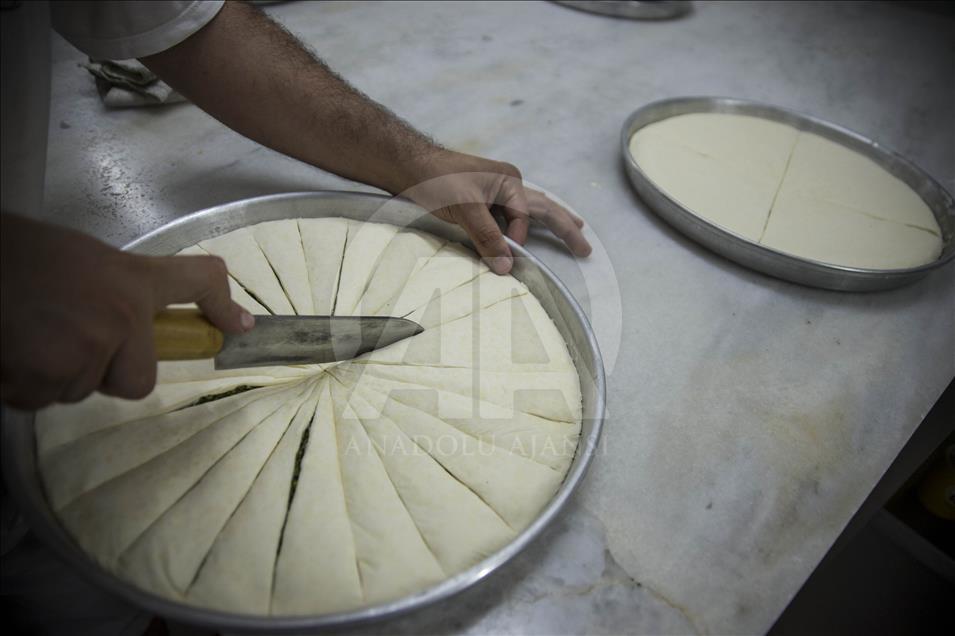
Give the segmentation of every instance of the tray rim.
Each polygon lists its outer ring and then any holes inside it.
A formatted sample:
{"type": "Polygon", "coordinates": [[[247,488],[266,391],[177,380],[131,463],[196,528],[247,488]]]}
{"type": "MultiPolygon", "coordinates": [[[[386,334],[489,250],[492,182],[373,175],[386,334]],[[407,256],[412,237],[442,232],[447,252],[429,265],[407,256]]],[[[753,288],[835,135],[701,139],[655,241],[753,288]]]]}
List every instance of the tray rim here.
{"type": "Polygon", "coordinates": [[[733,97],[707,96],[683,96],[654,101],[635,110],[625,119],[620,136],[620,150],[629,180],[641,198],[656,214],[697,243],[745,267],[785,280],[815,287],[840,291],[874,291],[895,288],[915,281],[932,271],[944,267],[955,258],[955,199],[938,181],[902,155],[855,131],[809,114],[759,101],[733,97]],[[791,125],[801,131],[814,133],[864,155],[912,188],[929,207],[942,231],[943,251],[935,262],[909,268],[879,269],[839,265],[790,254],[748,239],[690,210],[656,185],[640,167],[629,151],[630,138],[642,127],[676,116],[696,113],[720,113],[748,115],[791,125]]]}
{"type": "MultiPolygon", "coordinates": [[[[209,609],[174,601],[139,588],[100,566],[77,545],[58,521],[46,501],[37,471],[33,430],[34,414],[4,408],[2,438],[3,475],[8,485],[21,485],[25,470],[33,473],[32,495],[14,486],[9,491],[31,528],[44,543],[88,581],[134,604],[164,617],[198,626],[241,633],[293,633],[349,627],[391,619],[440,602],[467,590],[499,570],[529,546],[561,513],[580,484],[597,451],[605,415],[606,387],[604,367],[594,332],[583,310],[560,279],[525,248],[507,239],[515,257],[515,278],[520,267],[526,276],[538,272],[566,303],[582,332],[576,336],[587,346],[590,362],[587,369],[576,368],[583,383],[585,375],[593,386],[591,404],[587,403],[586,392],[582,386],[584,402],[580,436],[574,458],[558,490],[532,523],[496,552],[470,568],[458,573],[427,589],[389,602],[339,613],[293,616],[248,615],[209,609]],[[26,437],[33,451],[28,462],[17,451],[22,449],[26,437]]],[[[355,191],[323,190],[265,195],[213,206],[178,218],[126,244],[122,250],[145,252],[171,232],[187,230],[194,224],[227,215],[243,216],[244,207],[266,205],[275,201],[307,201],[317,199],[374,202],[381,208],[390,205],[396,206],[387,214],[400,214],[412,209],[419,218],[409,226],[427,228],[437,234],[473,247],[461,229],[437,219],[409,202],[379,194],[355,191]]],[[[194,243],[253,223],[220,226],[194,243]]],[[[267,214],[256,222],[286,218],[303,218],[301,214],[274,217],[267,214]]],[[[323,213],[305,216],[316,218],[343,216],[337,213],[323,213]]],[[[572,356],[575,344],[567,342],[572,356]]],[[[557,317],[549,314],[559,328],[557,317]]]]}
{"type": "Polygon", "coordinates": [[[550,0],[555,4],[580,11],[603,16],[640,21],[664,21],[683,17],[693,10],[692,2],[688,0],[658,0],[654,2],[620,2],[613,0],[598,0],[590,2],[582,2],[574,0],[550,0]]]}

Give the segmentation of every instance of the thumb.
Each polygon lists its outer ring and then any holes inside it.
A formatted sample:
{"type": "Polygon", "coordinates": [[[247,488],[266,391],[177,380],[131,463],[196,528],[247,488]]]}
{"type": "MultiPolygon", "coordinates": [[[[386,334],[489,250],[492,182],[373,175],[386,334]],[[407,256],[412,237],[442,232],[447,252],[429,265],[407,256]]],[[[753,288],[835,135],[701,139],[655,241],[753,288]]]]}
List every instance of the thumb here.
{"type": "Polygon", "coordinates": [[[174,256],[154,258],[154,279],[153,284],[157,310],[170,304],[195,302],[206,317],[217,327],[226,333],[242,333],[250,330],[254,325],[254,317],[246,310],[231,299],[227,269],[223,260],[215,256],[174,256]]]}
{"type": "Polygon", "coordinates": [[[486,262],[492,271],[501,275],[508,273],[514,264],[511,252],[497,223],[487,207],[482,204],[469,204],[454,205],[450,210],[450,215],[457,224],[464,228],[474,244],[476,249],[486,262]]]}

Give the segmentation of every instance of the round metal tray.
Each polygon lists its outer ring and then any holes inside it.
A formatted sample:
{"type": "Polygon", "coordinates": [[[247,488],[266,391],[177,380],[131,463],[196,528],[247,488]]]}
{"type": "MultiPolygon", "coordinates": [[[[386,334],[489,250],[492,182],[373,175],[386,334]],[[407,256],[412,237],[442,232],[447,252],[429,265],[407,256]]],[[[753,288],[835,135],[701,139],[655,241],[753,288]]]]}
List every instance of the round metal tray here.
{"type": "Polygon", "coordinates": [[[640,196],[658,215],[687,236],[714,251],[742,265],[782,279],[811,286],[842,291],[871,291],[895,288],[914,281],[951,261],[955,255],[955,202],[950,194],[934,179],[902,156],[855,132],[817,118],[767,104],[733,98],[711,97],[687,97],[658,101],[638,109],[627,118],[622,129],[620,147],[628,177],[640,196]],[[935,216],[942,231],[943,248],[940,257],[932,263],[912,268],[882,270],[842,266],[799,257],[756,243],[704,218],[685,207],[656,186],[641,169],[629,152],[629,142],[634,133],[647,125],[675,116],[690,113],[728,113],[754,116],[791,125],[799,130],[817,134],[866,156],[911,187],[927,204],[935,216]]]}
{"type": "Polygon", "coordinates": [[[692,5],[689,0],[654,0],[650,1],[630,0],[551,0],[556,4],[586,12],[619,18],[638,20],[664,20],[683,16],[691,11],[692,5]]]}
{"type": "MultiPolygon", "coordinates": [[[[344,627],[393,617],[447,598],[479,582],[521,552],[558,515],[581,480],[595,453],[603,422],[605,405],[605,381],[603,364],[592,329],[579,305],[558,278],[523,247],[508,241],[516,259],[512,274],[533,292],[556,325],[567,345],[581,381],[583,416],[577,451],[561,487],[536,520],[511,542],[485,560],[431,588],[393,602],[342,613],[293,617],[244,615],[210,610],[169,600],[139,589],[101,568],[81,550],[63,528],[48,505],[37,470],[32,414],[6,411],[2,439],[3,470],[9,489],[34,532],[54,551],[94,583],[146,609],[169,619],[222,631],[285,633],[344,627]]],[[[276,219],[338,216],[408,226],[472,246],[461,229],[437,219],[410,203],[373,194],[341,192],[317,192],[271,195],[221,205],[180,218],[123,247],[142,254],[165,255],[244,226],[276,219]]]]}

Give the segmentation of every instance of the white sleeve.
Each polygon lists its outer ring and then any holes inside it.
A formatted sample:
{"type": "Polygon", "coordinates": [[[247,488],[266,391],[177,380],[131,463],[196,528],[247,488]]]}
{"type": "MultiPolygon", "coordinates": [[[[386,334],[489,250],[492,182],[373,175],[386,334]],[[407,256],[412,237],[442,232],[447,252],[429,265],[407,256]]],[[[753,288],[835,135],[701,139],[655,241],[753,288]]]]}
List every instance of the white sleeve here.
{"type": "Polygon", "coordinates": [[[167,1],[89,0],[63,0],[51,2],[51,22],[54,29],[73,45],[95,60],[119,60],[143,57],[163,51],[183,41],[211,21],[224,4],[224,0],[171,0],[167,1]]]}

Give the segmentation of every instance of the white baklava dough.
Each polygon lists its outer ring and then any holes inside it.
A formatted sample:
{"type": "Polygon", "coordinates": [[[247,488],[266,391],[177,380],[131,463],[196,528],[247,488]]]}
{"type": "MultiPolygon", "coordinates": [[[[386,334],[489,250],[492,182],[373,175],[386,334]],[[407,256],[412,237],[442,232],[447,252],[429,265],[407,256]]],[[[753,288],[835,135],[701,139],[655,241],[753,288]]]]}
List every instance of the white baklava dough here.
{"type": "Polygon", "coordinates": [[[632,136],[629,147],[631,155],[650,180],[679,203],[712,222],[747,239],[793,255],[835,265],[874,269],[896,269],[924,265],[938,259],[942,248],[941,231],[931,210],[913,189],[862,154],[812,133],[800,131],[791,126],[751,116],[715,113],[678,115],[646,126],[632,136]]]}
{"type": "Polygon", "coordinates": [[[461,245],[395,226],[330,218],[273,221],[241,229],[181,251],[186,254],[219,254],[226,262],[235,299],[254,313],[406,316],[426,328],[418,335],[344,363],[215,371],[211,361],[160,363],[158,387],[144,400],[135,402],[94,395],[79,404],[55,406],[38,413],[36,428],[39,467],[50,505],[71,535],[99,564],[143,589],[182,602],[245,614],[300,615],[344,611],[395,599],[425,589],[495,553],[532,522],[557,491],[574,456],[580,431],[581,396],[578,376],[561,336],[535,297],[514,277],[495,275],[461,245]]]}

